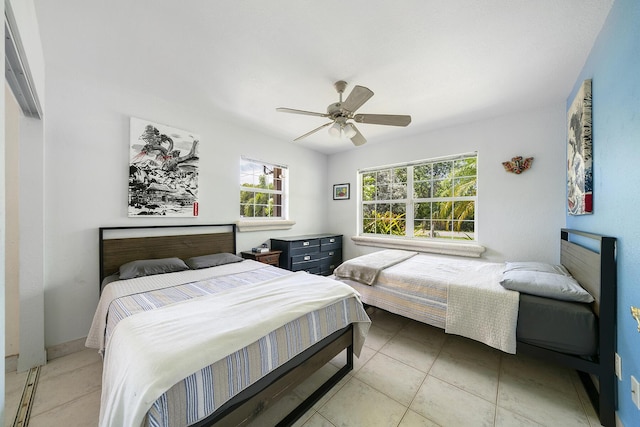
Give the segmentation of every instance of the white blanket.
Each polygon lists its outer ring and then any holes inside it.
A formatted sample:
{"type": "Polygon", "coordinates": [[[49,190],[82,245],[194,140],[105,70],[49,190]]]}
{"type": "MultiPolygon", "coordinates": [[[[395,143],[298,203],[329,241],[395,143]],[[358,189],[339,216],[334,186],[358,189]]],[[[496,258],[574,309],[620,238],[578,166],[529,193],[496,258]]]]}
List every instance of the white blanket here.
{"type": "Polygon", "coordinates": [[[349,260],[341,264],[333,273],[337,277],[351,279],[369,285],[373,285],[381,271],[408,259],[417,254],[417,252],[413,252],[401,250],[381,250],[349,260]]]}
{"type": "MultiPolygon", "coordinates": [[[[325,307],[344,298],[357,297],[357,293],[349,286],[326,278],[300,272],[257,284],[247,286],[137,314],[119,321],[106,348],[103,376],[103,390],[100,415],[100,426],[139,426],[154,401],[176,383],[194,372],[219,360],[289,322],[311,311],[325,307]]],[[[358,323],[354,329],[354,352],[359,353],[368,329],[369,323],[358,323]]]]}
{"type": "Polygon", "coordinates": [[[519,293],[505,289],[499,284],[501,275],[504,268],[503,264],[495,263],[469,262],[464,265],[464,271],[459,274],[455,281],[450,282],[448,287],[446,321],[445,332],[467,337],[512,354],[516,354],[516,332],[519,302],[519,293]]]}
{"type": "Polygon", "coordinates": [[[250,260],[244,260],[243,262],[233,263],[215,267],[196,270],[189,270],[171,273],[155,275],[113,282],[104,288],[89,332],[84,346],[91,348],[95,348],[102,352],[105,346],[104,342],[107,316],[110,304],[115,300],[124,296],[146,292],[198,281],[214,277],[265,268],[265,264],[250,260]]]}

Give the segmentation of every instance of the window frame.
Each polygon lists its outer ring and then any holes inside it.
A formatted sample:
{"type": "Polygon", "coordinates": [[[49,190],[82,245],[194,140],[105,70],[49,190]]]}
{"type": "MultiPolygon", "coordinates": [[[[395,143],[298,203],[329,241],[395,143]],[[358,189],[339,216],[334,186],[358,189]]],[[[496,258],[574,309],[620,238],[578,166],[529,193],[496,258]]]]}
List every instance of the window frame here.
{"type": "Polygon", "coordinates": [[[240,202],[238,207],[240,208],[240,216],[239,223],[277,221],[288,221],[288,177],[288,167],[280,164],[258,160],[242,156],[240,160],[240,171],[239,175],[240,183],[239,187],[240,202]],[[253,215],[244,215],[244,207],[249,204],[243,202],[243,192],[259,193],[266,195],[268,200],[275,203],[256,203],[257,198],[253,197],[253,215]],[[257,209],[274,209],[274,214],[255,216],[257,209]],[[256,186],[256,180],[260,181],[263,176],[268,186],[272,184],[274,188],[268,188],[256,186]],[[248,176],[253,176],[253,181],[252,185],[245,185],[248,176]],[[247,173],[245,164],[252,164],[252,173],[247,173]],[[266,171],[257,175],[255,171],[266,171]],[[270,175],[273,175],[270,180],[266,178],[270,175]],[[279,173],[278,178],[274,176],[279,173]]]}
{"type": "Polygon", "coordinates": [[[410,245],[438,246],[464,243],[468,246],[478,246],[478,221],[477,217],[478,195],[478,152],[468,152],[460,154],[367,168],[358,170],[358,233],[354,240],[357,244],[378,243],[373,246],[382,245],[384,241],[394,240],[393,245],[403,245],[402,241],[410,245]],[[456,233],[453,228],[456,221],[453,214],[448,218],[433,218],[433,210],[429,209],[429,218],[415,219],[416,205],[420,203],[451,203],[454,208],[456,203],[463,203],[473,201],[473,220],[466,220],[471,226],[472,239],[456,238],[456,233]],[[440,180],[430,171],[428,180],[415,180],[414,168],[424,166],[433,167],[436,163],[454,162],[471,158],[475,159],[475,175],[455,176],[455,167],[451,168],[445,178],[440,180]],[[467,196],[434,197],[432,184],[438,181],[453,180],[474,178],[475,195],[467,196]],[[382,233],[376,232],[379,223],[386,223],[381,221],[376,209],[366,208],[378,204],[389,204],[389,212],[393,212],[388,221],[389,230],[382,233]],[[377,175],[373,185],[363,182],[368,174],[390,171],[390,177],[380,185],[377,175]],[[434,230],[433,223],[449,221],[451,225],[451,231],[443,231],[449,235],[437,237],[432,235],[443,230],[434,230]],[[428,197],[416,197],[416,183],[427,182],[430,189],[428,197]],[[420,221],[429,222],[429,236],[416,236],[416,224],[420,221]],[[386,194],[391,197],[378,199],[379,187],[386,187],[385,182],[390,184],[386,194]],[[375,232],[365,232],[366,227],[372,227],[371,223],[366,224],[367,219],[372,221],[375,232]],[[405,181],[395,179],[401,170],[404,170],[405,181]],[[367,212],[376,212],[376,217],[366,217],[367,212]],[[404,209],[404,220],[397,216],[404,209]],[[374,186],[376,191],[372,200],[371,193],[374,186]],[[394,204],[403,206],[394,210],[394,204]],[[404,234],[400,235],[396,233],[403,230],[404,234]],[[404,185],[406,190],[399,189],[404,185]],[[365,187],[368,191],[365,195],[365,187]]]}

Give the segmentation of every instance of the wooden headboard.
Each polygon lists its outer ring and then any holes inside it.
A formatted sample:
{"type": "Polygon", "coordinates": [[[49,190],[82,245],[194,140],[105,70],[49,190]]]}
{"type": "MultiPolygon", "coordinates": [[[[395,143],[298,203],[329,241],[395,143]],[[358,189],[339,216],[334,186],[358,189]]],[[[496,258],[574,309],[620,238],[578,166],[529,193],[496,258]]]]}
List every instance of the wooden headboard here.
{"type": "Polygon", "coordinates": [[[195,224],[193,225],[172,226],[104,227],[99,228],[99,247],[100,285],[105,277],[117,272],[121,265],[134,260],[167,258],[172,257],[186,259],[191,257],[224,252],[236,254],[236,224],[195,224]]]}

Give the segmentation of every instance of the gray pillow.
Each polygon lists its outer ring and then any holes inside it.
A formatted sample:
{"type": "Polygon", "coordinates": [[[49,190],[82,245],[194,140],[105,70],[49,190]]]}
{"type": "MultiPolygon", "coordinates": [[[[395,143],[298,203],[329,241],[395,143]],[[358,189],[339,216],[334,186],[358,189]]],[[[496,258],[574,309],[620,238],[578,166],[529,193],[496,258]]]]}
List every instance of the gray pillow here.
{"type": "Polygon", "coordinates": [[[120,266],[119,273],[120,280],[123,280],[152,275],[187,270],[190,268],[179,258],[175,257],[173,258],[138,260],[127,263],[120,266]]]}
{"type": "Polygon", "coordinates": [[[567,269],[562,265],[554,265],[546,263],[540,262],[507,262],[506,265],[505,271],[524,271],[545,272],[550,273],[561,274],[567,276],[571,276],[567,269]]]}
{"type": "Polygon", "coordinates": [[[238,262],[243,261],[243,258],[230,253],[219,253],[215,254],[193,257],[186,260],[186,264],[193,270],[223,265],[238,262]]]}
{"type": "Polygon", "coordinates": [[[562,274],[540,271],[513,270],[504,272],[500,284],[507,289],[533,295],[567,301],[583,302],[587,303],[593,301],[593,298],[573,277],[562,274]]]}

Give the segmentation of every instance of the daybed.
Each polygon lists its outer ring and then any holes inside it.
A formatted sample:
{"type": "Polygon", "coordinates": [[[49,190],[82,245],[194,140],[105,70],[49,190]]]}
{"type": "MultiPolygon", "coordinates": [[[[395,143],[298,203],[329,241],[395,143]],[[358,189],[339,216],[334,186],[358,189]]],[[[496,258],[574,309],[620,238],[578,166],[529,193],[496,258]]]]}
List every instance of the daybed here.
{"type": "Polygon", "coordinates": [[[380,251],[347,261],[335,270],[334,277],[351,285],[359,292],[364,303],[441,328],[447,332],[472,338],[509,353],[526,353],[563,364],[577,370],[603,425],[608,427],[615,425],[616,390],[614,373],[616,293],[615,238],[565,229],[561,233],[561,265],[522,262],[496,263],[443,255],[419,254],[402,251],[380,251]],[[594,386],[591,376],[595,376],[600,388],[594,386]],[[561,286],[550,286],[558,280],[561,286]]]}
{"type": "Polygon", "coordinates": [[[280,425],[291,425],[353,367],[353,353],[359,354],[370,322],[357,295],[349,286],[324,277],[292,272],[235,256],[235,226],[231,224],[216,225],[137,227],[106,227],[99,230],[100,260],[101,296],[86,346],[96,348],[104,354],[100,426],[140,425],[149,426],[171,426],[246,425],[257,420],[273,403],[342,352],[346,361],[342,367],[292,412],[279,421],[280,425]]]}

